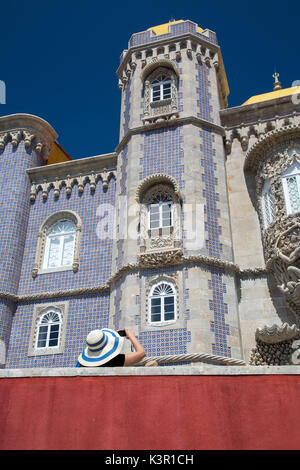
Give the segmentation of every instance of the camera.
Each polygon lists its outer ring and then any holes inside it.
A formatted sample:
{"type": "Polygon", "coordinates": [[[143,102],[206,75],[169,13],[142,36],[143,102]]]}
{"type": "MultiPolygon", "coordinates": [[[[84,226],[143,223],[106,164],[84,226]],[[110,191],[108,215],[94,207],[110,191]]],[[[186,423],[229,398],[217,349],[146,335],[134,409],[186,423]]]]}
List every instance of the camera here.
{"type": "Polygon", "coordinates": [[[117,330],[117,333],[121,336],[126,336],[126,331],[124,330],[117,330]]]}

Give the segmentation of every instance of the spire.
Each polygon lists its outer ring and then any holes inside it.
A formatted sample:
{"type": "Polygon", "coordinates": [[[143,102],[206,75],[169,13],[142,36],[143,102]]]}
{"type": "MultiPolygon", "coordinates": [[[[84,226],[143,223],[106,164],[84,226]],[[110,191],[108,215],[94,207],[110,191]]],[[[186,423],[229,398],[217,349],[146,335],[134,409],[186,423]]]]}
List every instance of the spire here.
{"type": "Polygon", "coordinates": [[[274,80],[273,89],[274,91],[278,90],[282,88],[282,86],[278,79],[279,75],[279,73],[275,72],[273,75],[274,80]]]}

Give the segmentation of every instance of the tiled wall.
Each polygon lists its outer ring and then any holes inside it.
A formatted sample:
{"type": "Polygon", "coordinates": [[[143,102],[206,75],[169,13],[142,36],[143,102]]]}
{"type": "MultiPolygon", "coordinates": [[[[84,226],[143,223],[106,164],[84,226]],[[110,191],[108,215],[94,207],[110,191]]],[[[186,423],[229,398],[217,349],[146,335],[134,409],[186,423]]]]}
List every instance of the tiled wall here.
{"type": "MultiPolygon", "coordinates": [[[[57,299],[53,302],[68,302],[68,309],[66,335],[65,347],[62,354],[53,354],[37,356],[28,356],[29,343],[34,307],[34,303],[20,304],[15,315],[12,327],[8,355],[6,364],[6,368],[50,367],[75,367],[76,365],[78,356],[85,346],[86,337],[91,330],[101,328],[108,327],[109,313],[109,294],[103,295],[86,295],[57,299]]],[[[38,304],[49,303],[49,300],[35,302],[38,304]]]]}
{"type": "MultiPolygon", "coordinates": [[[[0,205],[0,291],[10,294],[15,294],[17,293],[21,271],[27,224],[30,206],[29,202],[30,184],[29,179],[26,174],[26,169],[41,165],[42,161],[40,156],[30,148],[26,149],[22,140],[17,147],[13,147],[11,143],[8,143],[3,151],[0,151],[0,186],[1,190],[0,205]]],[[[10,333],[12,318],[15,309],[15,305],[11,302],[6,300],[1,300],[0,305],[0,334],[1,348],[8,344],[10,333]]]]}
{"type": "Polygon", "coordinates": [[[83,194],[78,194],[77,186],[74,186],[71,196],[67,197],[64,186],[61,191],[58,200],[54,196],[51,189],[47,201],[43,201],[41,192],[38,193],[36,200],[31,207],[21,275],[19,293],[25,295],[29,293],[47,292],[51,285],[51,291],[65,290],[83,287],[88,287],[104,285],[111,274],[112,246],[113,241],[110,230],[113,224],[115,197],[115,180],[111,178],[107,191],[103,191],[101,182],[99,180],[94,193],[90,191],[89,184],[86,184],[83,194]],[[63,210],[70,210],[79,215],[82,223],[82,229],[79,253],[79,269],[76,274],[72,270],[41,274],[33,280],[31,272],[34,265],[37,243],[37,234],[43,222],[52,214],[63,210]],[[97,227],[103,226],[104,230],[107,223],[107,232],[103,230],[103,237],[107,234],[107,238],[99,239],[97,231],[97,227]],[[100,218],[96,211],[101,207],[105,207],[104,219],[100,218]]]}
{"type": "MultiPolygon", "coordinates": [[[[88,183],[85,187],[83,194],[79,195],[75,185],[69,198],[63,188],[58,199],[54,198],[52,189],[46,201],[42,200],[41,192],[38,193],[36,200],[31,206],[19,287],[20,295],[86,288],[104,285],[111,275],[112,251],[112,241],[110,230],[113,224],[115,197],[115,181],[111,178],[107,191],[103,191],[101,181],[97,184],[95,192],[91,194],[88,183]],[[38,274],[34,280],[30,274],[34,264],[37,242],[37,234],[42,224],[48,216],[62,210],[72,210],[78,214],[82,222],[82,229],[79,256],[80,263],[78,272],[66,271],[38,274]],[[107,210],[104,214],[104,237],[110,234],[109,238],[98,239],[97,229],[100,219],[97,215],[97,210],[102,203],[107,210]]],[[[45,356],[28,357],[28,352],[32,318],[34,311],[34,302],[20,303],[13,320],[8,357],[6,367],[67,367],[76,365],[75,360],[84,344],[86,336],[91,329],[108,326],[109,306],[109,294],[101,295],[91,295],[87,293],[77,297],[55,298],[52,302],[63,301],[69,301],[68,311],[66,343],[64,353],[45,356]]],[[[35,303],[48,303],[52,300],[46,299],[35,303]]]]}
{"type": "MultiPolygon", "coordinates": [[[[167,329],[161,328],[156,331],[142,331],[140,325],[141,323],[140,318],[136,320],[139,327],[139,340],[143,345],[148,356],[173,355],[187,354],[187,343],[190,343],[191,339],[191,333],[188,329],[189,312],[187,306],[187,301],[189,294],[187,289],[185,289],[185,280],[188,270],[184,269],[181,267],[168,267],[164,269],[153,269],[148,271],[146,270],[140,272],[140,289],[141,287],[141,280],[144,278],[162,275],[171,275],[183,270],[183,280],[181,281],[174,279],[174,283],[183,282],[182,286],[177,285],[177,289],[183,292],[184,298],[182,303],[183,305],[183,327],[179,328],[174,324],[171,329],[169,326],[167,329]]],[[[145,305],[141,305],[140,315],[145,315],[145,305]]],[[[178,298],[176,302],[180,301],[178,298]]]]}
{"type": "Polygon", "coordinates": [[[140,180],[141,180],[154,173],[164,173],[173,177],[178,183],[181,188],[183,185],[183,155],[184,155],[182,147],[183,139],[181,130],[182,126],[177,126],[152,130],[144,132],[144,142],[141,149],[143,156],[140,160],[140,180]]]}
{"type": "Polygon", "coordinates": [[[12,293],[17,293],[20,274],[26,233],[26,229],[30,207],[29,197],[30,187],[29,177],[26,174],[26,169],[42,164],[41,157],[30,149],[26,150],[22,140],[16,149],[8,142],[4,151],[0,153],[0,186],[1,190],[0,207],[0,215],[1,219],[0,230],[0,291],[12,293]]]}

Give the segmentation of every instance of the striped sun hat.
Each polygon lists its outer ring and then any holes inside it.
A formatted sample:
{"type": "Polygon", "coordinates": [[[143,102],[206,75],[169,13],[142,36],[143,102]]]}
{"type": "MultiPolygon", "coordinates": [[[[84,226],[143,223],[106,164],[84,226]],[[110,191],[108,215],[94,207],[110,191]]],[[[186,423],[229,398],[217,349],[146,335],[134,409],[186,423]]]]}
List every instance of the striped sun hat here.
{"type": "Polygon", "coordinates": [[[88,367],[95,367],[100,366],[112,359],[119,354],[122,348],[125,338],[120,336],[117,332],[106,328],[91,331],[88,335],[86,341],[87,346],[79,356],[78,360],[81,365],[88,367]]]}

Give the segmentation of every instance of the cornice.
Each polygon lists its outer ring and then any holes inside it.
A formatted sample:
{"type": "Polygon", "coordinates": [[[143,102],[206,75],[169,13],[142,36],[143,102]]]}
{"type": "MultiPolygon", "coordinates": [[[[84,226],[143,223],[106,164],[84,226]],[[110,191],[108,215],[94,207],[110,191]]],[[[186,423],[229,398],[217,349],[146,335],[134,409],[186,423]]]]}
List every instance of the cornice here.
{"type": "Polygon", "coordinates": [[[183,34],[155,41],[156,42],[150,42],[140,45],[130,47],[123,56],[119,67],[116,72],[117,76],[120,77],[124,69],[131,58],[133,53],[164,46],[185,40],[192,39],[193,41],[197,41],[202,45],[210,49],[215,52],[220,51],[220,46],[209,41],[209,38],[205,39],[196,35],[192,33],[183,33],[183,34]]]}
{"type": "Polygon", "coordinates": [[[227,128],[236,127],[242,123],[246,123],[250,125],[256,122],[256,121],[270,119],[270,114],[275,117],[276,116],[283,118],[296,112],[300,113],[300,106],[294,104],[292,100],[292,95],[285,96],[260,102],[228,108],[220,110],[220,116],[222,124],[227,128]]]}
{"type": "Polygon", "coordinates": [[[28,169],[27,172],[31,182],[42,182],[45,180],[54,180],[56,177],[61,178],[67,177],[68,174],[71,177],[75,177],[80,175],[80,173],[85,174],[89,174],[93,171],[98,171],[106,169],[109,170],[114,170],[117,166],[117,154],[113,151],[112,153],[72,160],[45,166],[28,169]]]}
{"type": "Polygon", "coordinates": [[[129,129],[127,133],[123,137],[116,148],[116,153],[119,153],[126,144],[132,135],[140,134],[147,131],[156,129],[163,128],[180,125],[193,124],[199,127],[208,127],[224,136],[225,135],[225,131],[224,127],[203,119],[193,116],[188,116],[186,117],[180,117],[169,120],[146,124],[133,128],[129,129]]]}
{"type": "Polygon", "coordinates": [[[43,199],[46,200],[51,189],[53,189],[53,194],[55,198],[59,198],[61,189],[65,187],[67,196],[71,195],[74,186],[78,186],[78,193],[82,194],[87,183],[89,183],[89,188],[91,192],[95,191],[98,181],[102,180],[103,189],[107,190],[110,179],[114,178],[116,181],[117,154],[111,153],[83,159],[66,162],[40,167],[34,168],[27,170],[31,184],[30,199],[32,203],[35,202],[37,193],[41,191],[43,199]]]}

